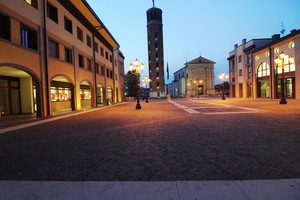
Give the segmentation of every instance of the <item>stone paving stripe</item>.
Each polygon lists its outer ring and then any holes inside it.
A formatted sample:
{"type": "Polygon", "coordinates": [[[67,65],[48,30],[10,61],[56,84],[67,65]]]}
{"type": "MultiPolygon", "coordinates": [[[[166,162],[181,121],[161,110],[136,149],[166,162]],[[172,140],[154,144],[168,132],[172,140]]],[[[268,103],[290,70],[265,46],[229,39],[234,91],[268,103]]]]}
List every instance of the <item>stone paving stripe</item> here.
{"type": "Polygon", "coordinates": [[[104,109],[115,106],[118,106],[123,104],[125,103],[120,103],[118,104],[114,104],[114,105],[97,108],[88,110],[85,110],[81,112],[77,112],[69,114],[62,115],[60,116],[56,116],[52,118],[44,119],[34,122],[23,124],[17,126],[5,128],[4,129],[0,129],[0,134],[2,134],[8,132],[25,128],[41,124],[47,123],[49,122],[58,120],[73,116],[75,116],[91,112],[99,110],[104,109]]]}

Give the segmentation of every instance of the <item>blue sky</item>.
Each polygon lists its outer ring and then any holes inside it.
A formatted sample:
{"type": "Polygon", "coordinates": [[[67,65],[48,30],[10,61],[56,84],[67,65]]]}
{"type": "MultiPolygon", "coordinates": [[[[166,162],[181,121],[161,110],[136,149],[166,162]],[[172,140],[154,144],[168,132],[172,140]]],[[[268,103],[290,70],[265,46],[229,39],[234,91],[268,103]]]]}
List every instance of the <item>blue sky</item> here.
{"type": "MultiPolygon", "coordinates": [[[[229,52],[233,50],[235,44],[240,45],[244,37],[247,41],[257,38],[269,38],[275,34],[279,34],[282,29],[282,23],[285,30],[285,35],[289,34],[290,30],[295,29],[300,29],[300,0],[286,0],[284,1],[274,0],[186,0],[155,0],[155,6],[163,10],[163,27],[165,71],[168,62],[170,74],[170,79],[166,83],[173,81],[173,72],[183,67],[185,62],[201,56],[216,62],[215,67],[215,82],[218,83],[218,75],[223,72],[228,73],[228,63],[227,59],[229,52]]],[[[120,48],[125,57],[125,71],[129,70],[127,66],[137,58],[146,65],[141,77],[148,76],[147,36],[146,17],[146,11],[152,7],[152,0],[117,0],[113,1],[101,0],[86,0],[120,45],[120,48]]]]}

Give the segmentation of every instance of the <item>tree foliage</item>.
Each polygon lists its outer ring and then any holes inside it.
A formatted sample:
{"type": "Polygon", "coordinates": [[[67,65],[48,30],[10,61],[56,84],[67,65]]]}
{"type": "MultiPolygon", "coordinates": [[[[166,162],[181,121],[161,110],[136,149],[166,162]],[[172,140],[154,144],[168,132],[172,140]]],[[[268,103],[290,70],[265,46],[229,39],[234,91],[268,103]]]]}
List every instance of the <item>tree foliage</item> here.
{"type": "MultiPolygon", "coordinates": [[[[128,71],[124,78],[125,83],[125,87],[127,90],[128,91],[127,96],[132,97],[136,97],[139,90],[139,84],[137,80],[137,75],[128,71]]],[[[140,73],[138,76],[138,81],[140,77],[140,73]]]]}

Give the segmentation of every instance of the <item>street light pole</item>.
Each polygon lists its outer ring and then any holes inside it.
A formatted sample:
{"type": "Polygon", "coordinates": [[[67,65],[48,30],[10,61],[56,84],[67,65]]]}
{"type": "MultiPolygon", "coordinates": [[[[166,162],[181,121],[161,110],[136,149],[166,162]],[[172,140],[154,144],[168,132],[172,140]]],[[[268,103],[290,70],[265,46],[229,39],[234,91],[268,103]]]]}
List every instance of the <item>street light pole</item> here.
{"type": "Polygon", "coordinates": [[[224,95],[225,91],[225,86],[224,82],[226,78],[227,80],[228,76],[229,75],[226,75],[223,71],[221,75],[219,75],[220,80],[222,81],[223,87],[222,100],[225,100],[225,93],[224,95]]]}
{"type": "Polygon", "coordinates": [[[293,57],[288,55],[283,52],[275,59],[275,63],[277,64],[277,68],[280,67],[281,67],[282,74],[281,87],[281,99],[279,103],[282,104],[287,104],[287,102],[286,100],[284,88],[285,88],[284,79],[284,66],[289,65],[294,63],[294,59],[293,57]]]}
{"type": "Polygon", "coordinates": [[[137,92],[137,98],[136,96],[137,100],[136,109],[141,109],[140,101],[139,96],[140,91],[139,78],[139,74],[142,73],[143,69],[144,69],[144,65],[143,63],[139,63],[139,61],[137,58],[134,62],[135,66],[131,63],[129,65],[129,70],[131,73],[136,75],[136,86],[138,87],[137,92]]]}

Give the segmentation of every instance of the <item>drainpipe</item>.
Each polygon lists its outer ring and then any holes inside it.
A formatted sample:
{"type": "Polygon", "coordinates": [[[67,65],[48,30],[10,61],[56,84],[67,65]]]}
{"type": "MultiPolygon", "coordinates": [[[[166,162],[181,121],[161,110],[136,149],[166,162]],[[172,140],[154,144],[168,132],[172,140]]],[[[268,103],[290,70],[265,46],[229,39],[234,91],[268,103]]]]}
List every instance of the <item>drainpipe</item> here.
{"type": "Polygon", "coordinates": [[[93,54],[93,60],[94,76],[94,99],[95,97],[94,102],[94,107],[97,107],[97,70],[96,68],[97,64],[96,66],[95,50],[95,40],[94,31],[92,31],[92,38],[93,46],[92,44],[93,50],[92,48],[93,54]]]}
{"type": "Polygon", "coordinates": [[[43,0],[43,39],[44,51],[44,55],[45,73],[45,80],[46,98],[46,106],[47,116],[50,116],[50,103],[49,98],[50,100],[49,92],[50,94],[49,86],[49,82],[48,65],[48,54],[47,39],[47,35],[46,16],[47,4],[46,0],[43,0]]]}
{"type": "Polygon", "coordinates": [[[269,49],[269,53],[270,67],[270,93],[271,93],[270,95],[271,99],[274,98],[273,93],[274,93],[275,95],[275,91],[273,92],[273,90],[275,87],[273,87],[273,73],[274,75],[273,71],[274,72],[273,68],[274,68],[272,60],[273,56],[272,51],[270,46],[267,48],[269,49]]]}

